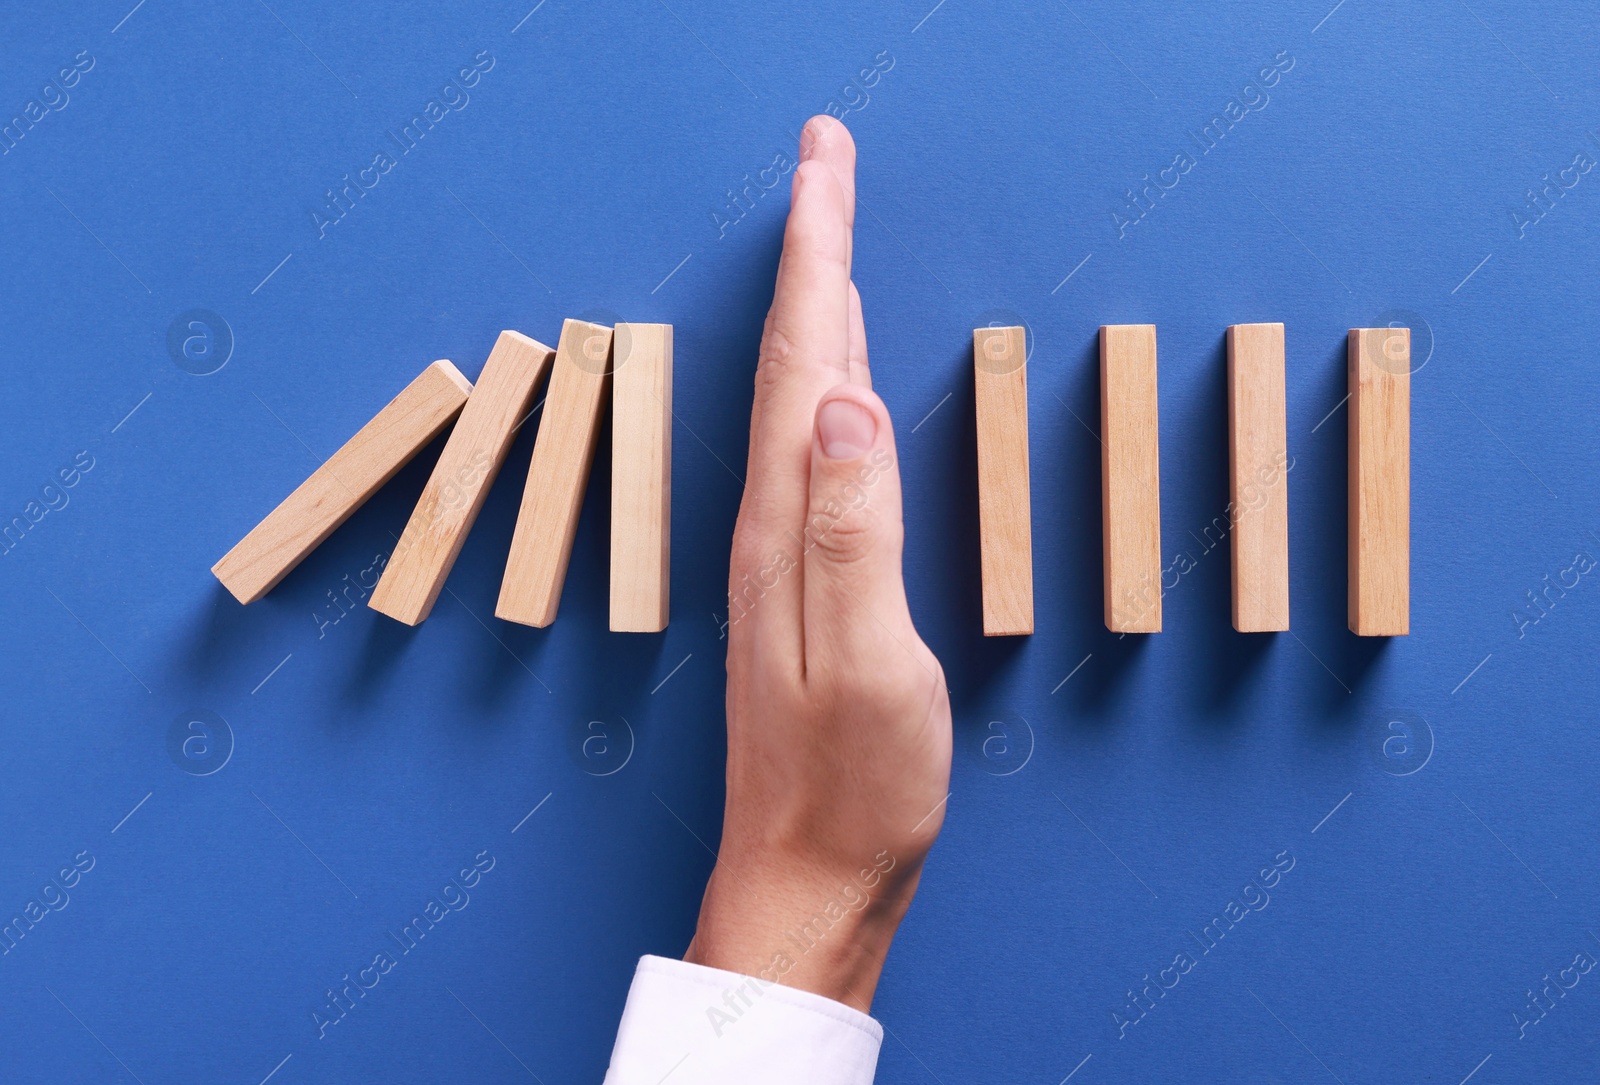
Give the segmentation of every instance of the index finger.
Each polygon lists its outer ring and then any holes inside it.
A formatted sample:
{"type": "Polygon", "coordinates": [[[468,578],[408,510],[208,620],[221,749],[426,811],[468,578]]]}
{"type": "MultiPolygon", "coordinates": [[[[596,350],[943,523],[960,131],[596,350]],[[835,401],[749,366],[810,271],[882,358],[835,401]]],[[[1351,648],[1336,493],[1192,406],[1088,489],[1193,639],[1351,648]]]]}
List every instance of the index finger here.
{"type": "MultiPolygon", "coordinates": [[[[849,378],[850,262],[851,200],[841,176],[847,178],[853,195],[854,145],[843,125],[830,117],[815,117],[807,124],[792,188],[791,204],[772,306],[769,312],[757,369],[746,487],[741,505],[733,582],[752,572],[752,564],[770,561],[777,551],[793,551],[807,512],[813,414],[824,392],[849,378]]],[[[796,584],[781,584],[765,593],[787,596],[787,602],[770,601],[761,608],[780,623],[798,626],[801,594],[796,584]]]]}

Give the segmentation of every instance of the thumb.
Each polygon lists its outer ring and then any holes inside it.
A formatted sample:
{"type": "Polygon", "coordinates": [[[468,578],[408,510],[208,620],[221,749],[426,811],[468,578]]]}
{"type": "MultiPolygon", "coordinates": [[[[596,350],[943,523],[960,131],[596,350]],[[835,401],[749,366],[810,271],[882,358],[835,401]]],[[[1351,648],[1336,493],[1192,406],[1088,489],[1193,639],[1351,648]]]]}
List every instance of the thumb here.
{"type": "Polygon", "coordinates": [[[840,384],[824,394],[816,410],[811,455],[808,510],[804,531],[804,623],[807,667],[873,659],[884,650],[886,634],[902,641],[916,637],[909,618],[902,573],[903,528],[900,477],[891,420],[884,404],[872,390],[857,384],[840,384]]]}

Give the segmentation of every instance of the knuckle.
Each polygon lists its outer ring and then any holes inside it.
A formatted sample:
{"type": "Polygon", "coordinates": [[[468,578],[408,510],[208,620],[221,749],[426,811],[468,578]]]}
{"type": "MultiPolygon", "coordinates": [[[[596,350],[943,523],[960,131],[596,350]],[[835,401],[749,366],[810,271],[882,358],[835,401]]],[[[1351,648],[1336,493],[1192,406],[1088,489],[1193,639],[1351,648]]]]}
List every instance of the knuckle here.
{"type": "MultiPolygon", "coordinates": [[[[772,451],[763,465],[759,479],[753,474],[741,498],[738,520],[735,529],[735,542],[745,539],[758,549],[771,547],[775,541],[785,538],[785,528],[791,528],[801,511],[800,498],[790,496],[797,487],[802,488],[806,485],[803,462],[790,463],[779,461],[777,452],[772,451]]],[[[755,556],[763,558],[772,556],[768,553],[755,556]]]]}
{"type": "Polygon", "coordinates": [[[730,557],[729,588],[730,594],[735,593],[748,582],[759,577],[761,568],[768,563],[772,555],[767,552],[763,541],[752,532],[736,531],[730,557]]]}
{"type": "Polygon", "coordinates": [[[813,551],[832,565],[858,565],[877,549],[877,529],[866,509],[859,509],[816,530],[806,525],[806,543],[813,551]]]}
{"type": "Polygon", "coordinates": [[[834,565],[850,565],[858,563],[872,555],[877,548],[883,527],[875,510],[867,502],[855,507],[840,507],[838,503],[830,501],[819,507],[813,506],[808,516],[805,534],[807,548],[834,565]]]}
{"type": "Polygon", "coordinates": [[[743,583],[757,575],[758,571],[770,556],[764,552],[761,542],[749,533],[735,535],[730,561],[729,589],[732,593],[743,583]]]}
{"type": "Polygon", "coordinates": [[[853,473],[845,473],[812,493],[805,521],[805,539],[808,550],[819,551],[823,557],[837,564],[851,564],[880,551],[898,552],[904,526],[873,495],[874,476],[869,478],[853,473]]]}
{"type": "Polygon", "coordinates": [[[799,562],[787,547],[762,538],[754,533],[736,532],[730,563],[728,590],[728,601],[731,622],[736,625],[749,613],[757,608],[769,593],[777,589],[782,580],[797,568],[799,562]]]}
{"type": "Polygon", "coordinates": [[[770,365],[782,365],[788,361],[793,351],[792,344],[779,325],[775,310],[769,310],[766,318],[758,361],[758,371],[770,365]]]}
{"type": "Polygon", "coordinates": [[[774,314],[769,312],[758,359],[755,376],[755,384],[758,401],[781,386],[791,371],[795,353],[792,341],[784,332],[774,314]]]}
{"type": "Polygon", "coordinates": [[[740,583],[758,563],[757,548],[747,535],[736,531],[731,549],[728,588],[730,595],[734,593],[740,583]]]}

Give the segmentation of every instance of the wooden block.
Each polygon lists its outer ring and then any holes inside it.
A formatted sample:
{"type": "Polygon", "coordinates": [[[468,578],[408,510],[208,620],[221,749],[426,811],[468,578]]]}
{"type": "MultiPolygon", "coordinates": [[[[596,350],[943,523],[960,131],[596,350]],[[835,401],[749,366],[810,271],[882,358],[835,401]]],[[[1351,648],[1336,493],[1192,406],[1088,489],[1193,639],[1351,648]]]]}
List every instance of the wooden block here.
{"type": "Polygon", "coordinates": [[[1291,462],[1286,451],[1286,395],[1284,327],[1281,323],[1238,324],[1227,328],[1232,580],[1232,622],[1239,633],[1289,630],[1288,527],[1287,474],[1291,462]]]}
{"type": "Polygon", "coordinates": [[[1026,330],[1021,327],[986,327],[973,330],[977,431],[979,506],[984,635],[995,636],[1032,634],[1034,626],[1026,362],[1026,330]]]}
{"type": "Polygon", "coordinates": [[[1348,439],[1349,516],[1348,531],[1348,628],[1362,636],[1408,635],[1409,629],[1410,333],[1407,328],[1350,329],[1348,343],[1349,402],[1348,439]]]}
{"type": "Polygon", "coordinates": [[[495,614],[502,619],[538,627],[547,626],[555,619],[594,453],[609,379],[612,329],[569,318],[563,328],[495,614]]]}
{"type": "Polygon", "coordinates": [[[613,442],[610,591],[610,630],[620,632],[659,632],[667,627],[669,610],[671,464],[672,326],[667,324],[620,323],[615,326],[612,399],[613,442]]]}
{"type": "Polygon", "coordinates": [[[248,604],[264,596],[458,416],[473,386],[448,359],[433,362],[212,567],[212,572],[241,603],[248,604]]]}
{"type": "Polygon", "coordinates": [[[1152,325],[1102,325],[1100,341],[1104,620],[1112,632],[1159,632],[1162,628],[1156,327],[1152,325]]]}
{"type": "Polygon", "coordinates": [[[502,331],[368,604],[372,608],[409,625],[417,625],[429,615],[500,468],[519,425],[525,420],[536,385],[549,368],[553,352],[546,346],[515,331],[502,331]]]}

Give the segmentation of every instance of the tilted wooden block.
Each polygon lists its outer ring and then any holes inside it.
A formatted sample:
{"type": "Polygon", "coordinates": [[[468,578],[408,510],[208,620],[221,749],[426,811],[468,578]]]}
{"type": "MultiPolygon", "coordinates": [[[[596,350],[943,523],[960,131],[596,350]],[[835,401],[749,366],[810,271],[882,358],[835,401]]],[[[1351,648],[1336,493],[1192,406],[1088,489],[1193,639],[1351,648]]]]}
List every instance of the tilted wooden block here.
{"type": "Polygon", "coordinates": [[[1034,627],[1026,362],[1026,331],[1023,327],[974,328],[973,336],[977,434],[980,536],[984,635],[991,636],[1032,634],[1034,627]]]}
{"type": "Polygon", "coordinates": [[[669,606],[673,330],[670,324],[620,323],[615,326],[613,346],[612,425],[613,435],[610,591],[610,630],[620,632],[660,632],[668,624],[669,606]]]}
{"type": "Polygon", "coordinates": [[[1162,625],[1156,327],[1152,325],[1108,325],[1101,328],[1100,344],[1104,615],[1106,627],[1113,632],[1160,632],[1162,625]]]}
{"type": "Polygon", "coordinates": [[[1232,623],[1239,633],[1289,630],[1288,520],[1287,475],[1291,462],[1286,451],[1286,388],[1284,327],[1281,323],[1239,324],[1227,328],[1232,580],[1232,623]]]}
{"type": "Polygon", "coordinates": [[[447,359],[433,362],[212,567],[212,572],[241,603],[252,603],[266,594],[458,416],[473,386],[447,359]]]}
{"type": "Polygon", "coordinates": [[[1348,529],[1348,628],[1363,637],[1409,634],[1410,349],[1410,330],[1405,328],[1350,329],[1348,343],[1349,402],[1348,439],[1349,516],[1348,529]]]}
{"type": "Polygon", "coordinates": [[[367,605],[408,625],[417,625],[429,615],[508,451],[518,426],[525,420],[535,388],[549,366],[554,353],[548,347],[520,333],[502,331],[421,496],[367,605]]]}
{"type": "Polygon", "coordinates": [[[548,626],[556,616],[596,444],[610,374],[612,329],[569,318],[564,323],[495,614],[501,619],[538,627],[548,626]]]}

